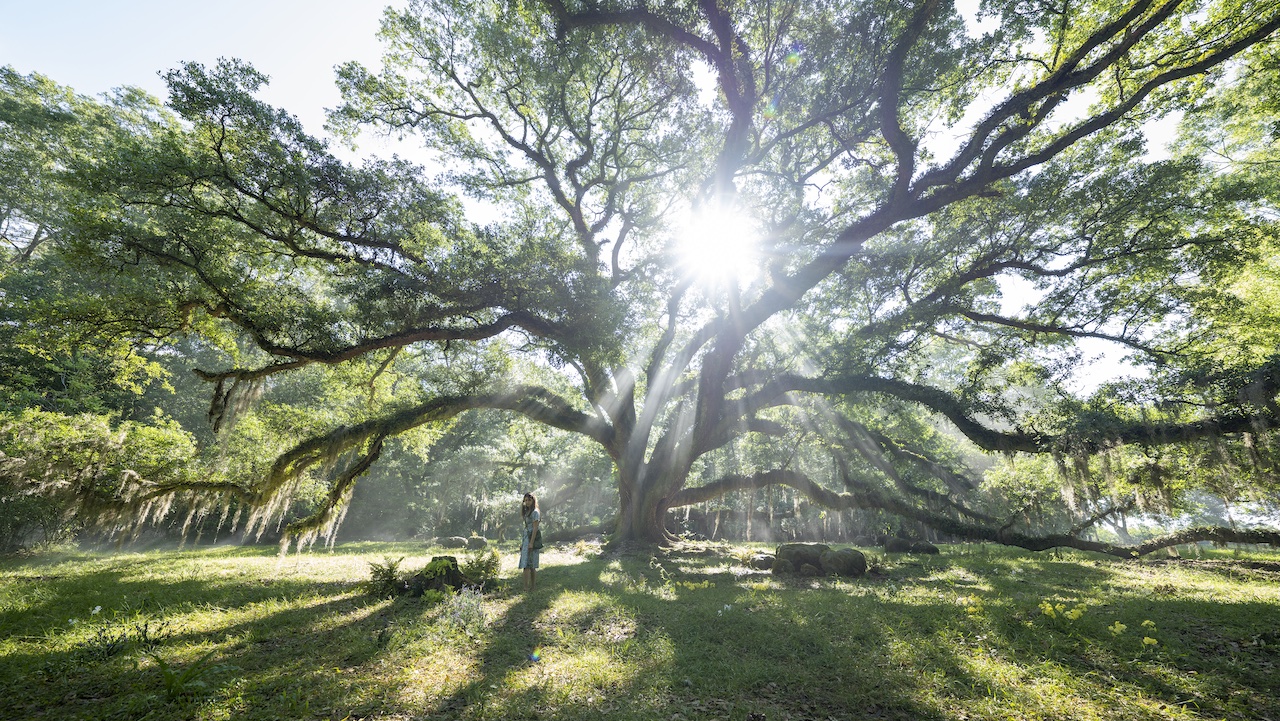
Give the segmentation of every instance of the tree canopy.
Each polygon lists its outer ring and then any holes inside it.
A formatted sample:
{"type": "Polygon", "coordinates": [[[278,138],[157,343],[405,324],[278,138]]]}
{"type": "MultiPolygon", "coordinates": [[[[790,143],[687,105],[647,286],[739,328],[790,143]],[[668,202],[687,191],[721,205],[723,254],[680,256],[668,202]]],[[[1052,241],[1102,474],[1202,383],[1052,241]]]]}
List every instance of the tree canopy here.
{"type": "MultiPolygon", "coordinates": [[[[253,505],[257,524],[281,514],[301,480],[323,485],[325,500],[288,530],[303,540],[333,529],[357,479],[378,461],[387,441],[480,409],[511,413],[588,440],[612,463],[619,500],[610,530],[623,540],[668,541],[667,511],[742,490],[785,485],[830,508],[876,508],[956,535],[1040,548],[1063,545],[1132,553],[1081,537],[1096,522],[1137,507],[1173,507],[1189,489],[1274,499],[1278,365],[1270,307],[1275,285],[1276,42],[1280,8],[1268,1],[1082,3],[989,1],[968,18],[951,2],[480,2],[417,0],[385,12],[383,66],[339,68],[345,103],[330,114],[331,128],[355,144],[367,133],[386,133],[421,145],[423,165],[396,158],[347,162],[287,113],[254,97],[268,79],[237,60],[170,71],[168,110],[132,95],[97,104],[35,79],[6,74],[5,162],[43,166],[43,187],[6,189],[28,235],[10,251],[11,265],[32,259],[47,227],[58,228],[57,251],[40,256],[74,267],[76,280],[57,296],[13,291],[32,274],[6,274],[5,308],[29,323],[157,349],[191,337],[220,351],[198,374],[212,385],[214,428],[225,429],[265,385],[305,368],[364,363],[397,386],[282,453],[262,478],[154,481],[128,496],[135,507],[192,490],[253,505]],[[1087,395],[1073,390],[1087,338],[1122,346],[1148,375],[1087,395]],[[1057,528],[1034,529],[1009,497],[1038,483],[1034,457],[1051,458],[1072,499],[1057,528]],[[964,455],[1005,454],[1014,480],[985,484],[964,455]],[[1182,136],[1165,157],[1143,132],[1151,121],[1182,116],[1182,136]],[[33,126],[77,143],[37,144],[33,126]],[[75,118],[58,127],[34,108],[75,118]]],[[[1177,537],[1276,539],[1275,532],[1218,529],[1177,537]]]]}

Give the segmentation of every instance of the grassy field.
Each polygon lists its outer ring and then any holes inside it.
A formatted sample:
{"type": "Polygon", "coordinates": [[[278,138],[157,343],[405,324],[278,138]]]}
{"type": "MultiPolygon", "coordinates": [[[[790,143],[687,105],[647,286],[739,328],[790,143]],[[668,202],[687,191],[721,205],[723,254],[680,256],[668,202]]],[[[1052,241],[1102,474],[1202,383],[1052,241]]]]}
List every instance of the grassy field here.
{"type": "Polygon", "coordinates": [[[67,552],[0,561],[0,714],[5,718],[82,719],[761,719],[1280,719],[1280,553],[1191,549],[1184,560],[1118,561],[1078,554],[1028,554],[991,546],[948,546],[938,558],[871,555],[874,573],[857,580],[809,579],[784,582],[744,566],[750,547],[700,546],[652,554],[609,555],[587,545],[546,550],[537,592],[521,594],[512,548],[505,548],[502,579],[482,597],[466,593],[434,605],[408,598],[378,599],[363,592],[371,561],[407,556],[402,567],[415,570],[441,551],[414,544],[362,544],[279,559],[272,548],[232,548],[117,554],[67,552]]]}

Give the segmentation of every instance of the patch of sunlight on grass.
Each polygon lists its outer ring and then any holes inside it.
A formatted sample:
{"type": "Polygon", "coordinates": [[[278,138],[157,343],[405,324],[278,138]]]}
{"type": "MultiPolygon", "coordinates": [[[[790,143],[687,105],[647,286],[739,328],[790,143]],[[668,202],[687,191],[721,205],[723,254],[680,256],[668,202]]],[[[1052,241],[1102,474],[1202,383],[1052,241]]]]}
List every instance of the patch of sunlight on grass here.
{"type": "Polygon", "coordinates": [[[926,651],[895,646],[895,654],[908,657],[905,662],[924,672],[923,687],[929,705],[941,715],[974,715],[985,718],[1050,719],[1078,719],[1082,721],[1097,721],[1114,718],[1114,700],[1108,695],[1095,693],[1094,680],[1088,676],[1081,677],[1072,670],[1050,662],[1027,665],[1006,656],[991,648],[979,645],[970,647],[941,644],[926,651]]]}
{"type": "Polygon", "coordinates": [[[616,659],[614,655],[601,648],[582,648],[574,650],[564,645],[553,645],[542,648],[540,662],[515,670],[502,680],[502,688],[506,694],[521,694],[534,690],[544,702],[563,703],[585,699],[591,690],[601,689],[631,678],[632,670],[629,665],[616,659]]]}
{"type": "Polygon", "coordinates": [[[991,651],[979,650],[956,657],[964,683],[956,690],[959,697],[972,696],[984,712],[994,718],[1000,718],[1011,707],[1018,709],[1018,717],[1050,719],[1065,718],[1095,721],[1112,718],[1113,701],[1109,698],[1090,698],[1088,682],[1074,683],[1069,670],[1050,664],[1039,664],[1033,670],[991,651]]]}
{"type": "MultiPolygon", "coordinates": [[[[596,560],[592,555],[586,555],[576,552],[571,548],[569,549],[557,551],[550,554],[543,550],[541,563],[548,565],[563,566],[573,566],[590,563],[596,560]]],[[[513,560],[513,569],[518,562],[518,557],[513,560]]]]}
{"type": "Polygon", "coordinates": [[[954,586],[959,586],[971,589],[985,589],[989,590],[991,586],[987,578],[979,575],[970,569],[960,566],[953,565],[940,569],[930,576],[928,580],[954,586]]]}
{"type": "Polygon", "coordinates": [[[675,598],[673,591],[662,585],[651,585],[643,573],[626,571],[619,568],[618,570],[608,569],[599,574],[599,581],[605,586],[621,592],[647,595],[665,600],[671,600],[675,598]]]}
{"type": "Polygon", "coordinates": [[[784,588],[783,584],[771,576],[758,576],[754,577],[744,577],[737,580],[737,585],[746,590],[758,592],[776,591],[784,588]]]}
{"type": "Polygon", "coordinates": [[[400,705],[409,708],[418,708],[435,704],[446,698],[460,694],[466,687],[480,682],[484,678],[479,660],[472,655],[451,647],[437,644],[432,649],[414,649],[426,652],[421,656],[412,656],[402,659],[380,676],[380,681],[397,689],[397,695],[400,705]]]}
{"type": "Polygon", "coordinates": [[[331,631],[339,627],[354,626],[378,613],[385,604],[371,604],[349,608],[344,611],[340,608],[329,610],[318,607],[334,605],[339,601],[356,599],[356,594],[348,594],[344,596],[315,596],[308,599],[297,599],[289,610],[300,611],[314,608],[319,611],[313,621],[299,627],[302,631],[316,633],[331,631]]]}
{"type": "MultiPolygon", "coordinates": [[[[655,704],[667,684],[668,671],[676,652],[676,646],[664,632],[651,628],[642,633],[635,608],[611,591],[599,588],[590,590],[564,589],[545,601],[546,608],[538,608],[538,596],[501,600],[497,618],[506,617],[508,625],[491,641],[492,648],[474,650],[483,659],[461,683],[453,682],[433,699],[410,695],[401,697],[431,706],[466,707],[465,718],[526,718],[531,714],[577,718],[587,712],[605,715],[623,708],[643,708],[646,698],[655,704]],[[527,628],[512,614],[528,612],[519,608],[526,603],[534,604],[527,628]],[[516,660],[513,651],[537,654],[537,658],[516,660]]],[[[652,598],[641,591],[629,591],[626,597],[634,601],[652,598]]]]}
{"type": "Polygon", "coordinates": [[[0,562],[0,694],[14,717],[40,716],[52,720],[93,718],[292,719],[561,719],[742,719],[756,711],[770,718],[1105,719],[1280,718],[1280,684],[1274,650],[1279,645],[1280,591],[1274,572],[1218,555],[1209,562],[1114,561],[1084,554],[1053,557],[978,545],[945,549],[942,559],[890,559],[876,573],[856,579],[778,579],[767,574],[737,576],[739,550],[586,557],[567,551],[544,552],[537,593],[521,594],[513,549],[503,546],[503,580],[483,598],[484,624],[460,628],[446,619],[445,607],[411,599],[381,600],[363,594],[369,561],[406,556],[403,568],[415,569],[441,553],[417,544],[364,544],[278,559],[273,548],[185,550],[112,555],[72,552],[0,562]],[[133,634],[136,622],[169,623],[169,633],[152,650],[183,669],[214,648],[206,686],[166,701],[159,668],[139,645],[112,650],[101,632],[133,634]],[[1065,607],[1051,618],[1042,611],[1045,602],[1065,607]]]}
{"type": "Polygon", "coordinates": [[[634,611],[625,607],[614,597],[596,592],[565,592],[558,597],[555,604],[544,611],[533,623],[534,628],[542,639],[559,651],[575,652],[599,648],[606,649],[610,654],[627,653],[634,645],[638,626],[634,611]]]}

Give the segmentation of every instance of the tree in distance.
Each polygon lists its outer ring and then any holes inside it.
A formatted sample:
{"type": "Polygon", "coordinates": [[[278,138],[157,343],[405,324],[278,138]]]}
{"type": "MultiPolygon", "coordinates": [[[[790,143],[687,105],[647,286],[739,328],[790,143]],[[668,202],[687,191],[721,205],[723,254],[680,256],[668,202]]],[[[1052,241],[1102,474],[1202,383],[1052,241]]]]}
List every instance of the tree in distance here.
{"type": "Polygon", "coordinates": [[[259,508],[258,523],[281,511],[300,477],[321,478],[327,490],[319,511],[288,526],[288,538],[330,533],[357,478],[376,462],[387,439],[477,408],[508,412],[591,440],[613,463],[619,501],[610,530],[621,541],[670,542],[666,512],[744,489],[789,486],[828,508],[879,509],[957,536],[1039,548],[1070,546],[1128,556],[1195,539],[1277,541],[1275,531],[1196,528],[1129,548],[1084,538],[1097,522],[1236,473],[1264,496],[1273,486],[1278,356],[1232,284],[1274,253],[1274,188],[1247,158],[1270,157],[1276,105],[1241,91],[1275,77],[1280,6],[1266,0],[984,3],[980,25],[943,0],[906,3],[468,2],[416,0],[385,13],[383,67],[343,66],[337,76],[346,101],[330,115],[331,128],[353,141],[375,131],[419,142],[433,160],[432,171],[398,159],[344,163],[289,115],[254,98],[267,78],[240,62],[185,66],[167,74],[174,117],[157,110],[64,164],[63,181],[76,190],[62,245],[83,271],[122,280],[84,288],[112,310],[112,331],[145,339],[186,332],[245,341],[226,366],[198,371],[213,387],[212,420],[225,426],[265,382],[304,367],[366,360],[416,381],[363,419],[314,436],[281,455],[268,475],[251,483],[159,483],[132,498],[142,504],[194,488],[210,497],[231,494],[259,508]],[[992,502],[956,448],[1015,457],[1052,457],[1081,488],[1067,524],[1053,533],[1032,532],[1020,509],[992,502]],[[1082,398],[1068,384],[1083,365],[1081,338],[1119,343],[1150,375],[1082,398]],[[1186,133],[1170,159],[1152,159],[1142,126],[1184,112],[1186,133]],[[1235,155],[1212,163],[1197,148],[1227,133],[1235,155]],[[714,460],[735,447],[738,468],[707,478],[714,460]],[[1025,306],[1003,297],[1016,282],[1035,291],[1025,306]]]}

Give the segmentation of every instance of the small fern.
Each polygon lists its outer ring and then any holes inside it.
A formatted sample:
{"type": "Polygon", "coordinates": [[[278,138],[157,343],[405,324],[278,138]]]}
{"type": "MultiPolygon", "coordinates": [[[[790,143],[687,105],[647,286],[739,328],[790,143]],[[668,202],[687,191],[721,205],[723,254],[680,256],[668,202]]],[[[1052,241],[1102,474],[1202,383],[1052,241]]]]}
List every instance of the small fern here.
{"type": "Polygon", "coordinates": [[[382,563],[370,561],[371,579],[366,584],[367,591],[372,595],[383,598],[392,597],[404,592],[406,583],[400,571],[400,564],[404,561],[403,557],[394,560],[385,556],[382,563]]]}
{"type": "Polygon", "coordinates": [[[489,549],[487,550],[477,550],[470,553],[467,558],[461,565],[461,571],[470,581],[481,586],[486,586],[497,578],[501,565],[501,560],[496,550],[489,549]]]}

